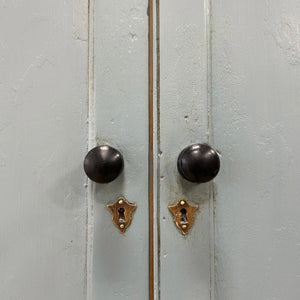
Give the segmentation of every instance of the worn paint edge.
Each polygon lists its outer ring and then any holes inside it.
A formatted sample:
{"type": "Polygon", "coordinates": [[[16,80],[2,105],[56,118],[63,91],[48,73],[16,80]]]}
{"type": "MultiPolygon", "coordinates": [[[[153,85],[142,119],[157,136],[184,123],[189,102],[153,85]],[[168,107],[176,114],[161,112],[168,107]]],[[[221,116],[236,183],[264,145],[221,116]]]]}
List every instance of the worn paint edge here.
{"type": "MultiPolygon", "coordinates": [[[[96,142],[95,125],[95,111],[94,88],[94,14],[95,0],[88,0],[88,116],[87,120],[88,124],[88,142],[87,144],[88,150],[94,147],[96,142]]],[[[86,195],[87,215],[86,220],[86,259],[85,282],[86,294],[85,296],[86,300],[93,300],[93,248],[94,226],[94,215],[93,213],[94,205],[95,185],[91,181],[87,179],[86,186],[86,195]]]]}
{"type": "MultiPolygon", "coordinates": [[[[211,0],[204,0],[205,25],[205,32],[207,63],[207,71],[206,69],[207,77],[207,140],[208,144],[213,144],[212,127],[212,68],[212,14],[211,9],[212,5],[211,0]]],[[[215,193],[215,185],[214,181],[209,183],[209,237],[210,277],[210,300],[215,300],[215,193]]]]}
{"type": "Polygon", "coordinates": [[[159,0],[154,0],[153,3],[153,69],[154,67],[153,76],[153,125],[154,129],[153,136],[153,186],[153,190],[154,200],[153,204],[154,208],[154,245],[153,243],[154,251],[154,299],[160,299],[160,162],[159,158],[160,148],[160,107],[159,100],[160,96],[159,71],[159,0]]]}

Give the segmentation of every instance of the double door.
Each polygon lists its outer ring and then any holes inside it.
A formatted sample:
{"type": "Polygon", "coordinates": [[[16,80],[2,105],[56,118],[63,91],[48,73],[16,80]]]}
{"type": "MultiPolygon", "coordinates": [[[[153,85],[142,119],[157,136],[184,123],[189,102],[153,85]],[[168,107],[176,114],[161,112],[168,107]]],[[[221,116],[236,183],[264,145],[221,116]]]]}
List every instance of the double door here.
{"type": "Polygon", "coordinates": [[[0,189],[0,300],[7,300],[99,300],[129,299],[134,300],[292,300],[299,299],[299,201],[300,55],[299,19],[300,7],[298,0],[171,0],[72,0],[17,0],[0,2],[0,189]],[[86,164],[91,169],[101,170],[106,160],[98,154],[114,154],[109,157],[115,162],[102,175],[110,183],[96,183],[85,176],[83,161],[88,151],[103,145],[105,152],[97,152],[95,164],[86,164]],[[208,144],[220,163],[220,171],[201,180],[197,173],[206,166],[194,168],[203,158],[208,144]],[[191,151],[180,154],[186,147],[197,144],[191,151]],[[107,152],[110,146],[119,152],[107,152]]]}
{"type": "Polygon", "coordinates": [[[300,162],[296,155],[299,144],[293,131],[299,128],[299,99],[298,35],[296,17],[300,10],[295,1],[251,2],[230,1],[226,3],[192,0],[187,2],[173,1],[121,1],[96,1],[92,11],[93,18],[92,49],[93,86],[92,119],[91,129],[95,134],[90,146],[106,144],[118,148],[124,159],[124,170],[117,179],[107,184],[96,184],[92,193],[93,237],[93,298],[118,299],[124,298],[133,299],[179,299],[293,299],[296,291],[296,268],[292,261],[296,260],[296,241],[292,235],[299,231],[299,222],[294,208],[299,206],[296,194],[298,173],[293,168],[300,162]],[[220,174],[213,180],[205,183],[191,182],[182,177],[178,169],[178,156],[185,147],[199,143],[208,144],[216,150],[221,162],[220,174]],[[112,205],[122,197],[136,206],[130,225],[122,235],[112,220],[112,211],[107,209],[107,205],[112,205]],[[184,219],[185,212],[179,209],[177,217],[188,222],[188,230],[183,233],[182,224],[176,227],[176,209],[181,200],[194,207],[188,213],[188,220],[184,219]],[[284,276],[289,282],[280,287],[284,276]]]}

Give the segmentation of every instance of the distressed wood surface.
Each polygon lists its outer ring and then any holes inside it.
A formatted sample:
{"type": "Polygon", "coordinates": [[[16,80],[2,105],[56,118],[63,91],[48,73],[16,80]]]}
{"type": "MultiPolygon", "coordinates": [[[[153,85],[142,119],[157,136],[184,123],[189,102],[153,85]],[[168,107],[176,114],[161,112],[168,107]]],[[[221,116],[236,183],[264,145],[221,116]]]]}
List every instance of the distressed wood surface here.
{"type": "Polygon", "coordinates": [[[86,124],[87,90],[87,1],[70,1],[50,0],[46,1],[28,0],[26,1],[1,1],[0,6],[0,186],[1,194],[0,213],[0,298],[4,300],[13,299],[31,300],[36,299],[50,300],[57,299],[62,300],[71,299],[83,300],[85,296],[85,266],[86,204],[84,183],[85,177],[82,168],[82,163],[86,147],[87,128],[86,124]]]}
{"type": "Polygon", "coordinates": [[[298,299],[300,294],[299,273],[299,245],[300,221],[299,217],[300,147],[299,139],[300,123],[300,39],[299,30],[300,2],[295,0],[256,1],[212,1],[213,43],[212,59],[213,63],[213,129],[215,145],[221,151],[222,161],[221,171],[217,179],[216,222],[216,282],[217,300],[251,300],[256,299],[291,300],[298,299]]]}
{"type": "Polygon", "coordinates": [[[93,299],[134,299],[139,300],[148,298],[148,165],[148,30],[147,1],[142,0],[128,1],[96,1],[94,9],[94,41],[95,111],[95,126],[97,143],[107,143],[118,149],[124,155],[124,172],[114,181],[105,185],[96,185],[93,210],[94,216],[93,279],[93,299]],[[120,233],[113,223],[111,214],[105,205],[115,203],[119,196],[124,196],[128,201],[137,205],[131,224],[124,234],[120,233]]]}
{"type": "Polygon", "coordinates": [[[159,149],[159,193],[158,204],[159,210],[158,219],[160,235],[159,237],[160,299],[197,299],[206,300],[210,299],[210,208],[209,184],[192,184],[181,178],[177,170],[177,158],[182,149],[190,144],[208,141],[208,106],[207,59],[206,12],[205,1],[160,1],[160,88],[159,149]],[[194,214],[195,219],[193,227],[187,236],[183,236],[174,223],[173,216],[167,206],[174,204],[183,197],[193,205],[199,205],[199,210],[194,214]]]}

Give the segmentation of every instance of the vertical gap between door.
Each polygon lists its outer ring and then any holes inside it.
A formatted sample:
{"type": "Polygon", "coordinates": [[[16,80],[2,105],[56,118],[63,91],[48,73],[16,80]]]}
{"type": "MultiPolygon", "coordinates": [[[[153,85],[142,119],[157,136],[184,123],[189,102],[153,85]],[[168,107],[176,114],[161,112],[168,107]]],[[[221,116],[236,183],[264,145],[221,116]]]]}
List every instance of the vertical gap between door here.
{"type": "Polygon", "coordinates": [[[160,9],[159,11],[160,5],[160,0],[156,0],[155,33],[156,57],[156,131],[157,135],[156,140],[156,171],[157,169],[156,178],[157,185],[156,188],[157,189],[156,196],[156,230],[157,228],[156,237],[156,244],[157,242],[156,249],[157,249],[156,254],[156,262],[157,270],[156,274],[157,278],[156,277],[157,283],[157,300],[161,299],[160,294],[160,289],[161,259],[160,246],[161,242],[160,237],[160,156],[161,152],[160,143],[160,9]]]}
{"type": "Polygon", "coordinates": [[[148,186],[149,218],[149,300],[154,300],[154,196],[153,173],[153,128],[154,130],[153,115],[153,4],[153,0],[149,0],[148,5],[148,16],[149,20],[148,29],[149,30],[148,37],[148,79],[149,83],[148,88],[148,98],[149,106],[148,110],[149,130],[148,134],[149,138],[148,153],[148,186]]]}

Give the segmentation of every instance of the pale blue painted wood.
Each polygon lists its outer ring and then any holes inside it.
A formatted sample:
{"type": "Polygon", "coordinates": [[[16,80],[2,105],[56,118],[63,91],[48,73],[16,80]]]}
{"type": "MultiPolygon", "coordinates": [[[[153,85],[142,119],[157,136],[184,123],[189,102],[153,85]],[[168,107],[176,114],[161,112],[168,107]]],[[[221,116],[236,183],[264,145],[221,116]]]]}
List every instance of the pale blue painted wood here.
{"type": "Polygon", "coordinates": [[[159,158],[160,167],[159,176],[159,201],[160,213],[158,221],[160,225],[160,250],[159,254],[160,266],[160,299],[169,300],[194,299],[210,300],[210,279],[211,275],[210,262],[212,251],[210,247],[210,206],[209,184],[194,184],[182,179],[177,171],[177,157],[183,148],[193,143],[208,142],[209,128],[208,121],[208,90],[209,86],[207,81],[208,55],[207,34],[206,30],[207,20],[207,12],[206,1],[160,1],[160,119],[159,158]],[[173,216],[168,209],[168,205],[174,204],[183,197],[192,204],[199,204],[199,210],[195,215],[195,221],[194,226],[185,238],[173,223],[173,216]]]}
{"type": "Polygon", "coordinates": [[[86,214],[85,175],[82,168],[82,163],[86,150],[87,123],[87,72],[88,29],[87,18],[88,10],[87,1],[35,0],[18,1],[0,1],[0,189],[1,193],[0,210],[0,300],[32,300],[36,299],[51,300],[85,300],[85,268],[86,214]]]}
{"type": "Polygon", "coordinates": [[[251,300],[256,299],[291,300],[300,299],[299,261],[300,205],[299,187],[300,145],[299,141],[300,127],[300,39],[299,30],[300,2],[295,0],[275,1],[232,1],[212,1],[213,47],[212,51],[213,65],[213,125],[214,141],[222,156],[222,169],[217,179],[216,222],[216,282],[217,300],[251,300]]]}
{"type": "Polygon", "coordinates": [[[125,163],[124,171],[118,179],[106,185],[97,185],[93,205],[94,221],[93,272],[93,299],[127,299],[136,300],[147,299],[148,295],[148,152],[148,28],[147,1],[96,1],[94,9],[94,61],[95,92],[94,96],[95,106],[95,123],[97,143],[108,143],[123,152],[125,163]],[[112,217],[106,205],[115,202],[119,196],[123,196],[129,201],[137,204],[132,223],[123,236],[112,222],[112,217]]]}

